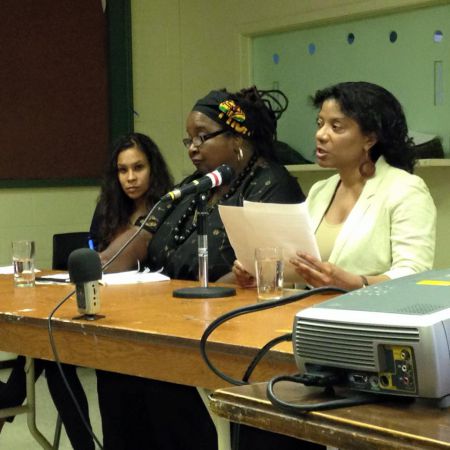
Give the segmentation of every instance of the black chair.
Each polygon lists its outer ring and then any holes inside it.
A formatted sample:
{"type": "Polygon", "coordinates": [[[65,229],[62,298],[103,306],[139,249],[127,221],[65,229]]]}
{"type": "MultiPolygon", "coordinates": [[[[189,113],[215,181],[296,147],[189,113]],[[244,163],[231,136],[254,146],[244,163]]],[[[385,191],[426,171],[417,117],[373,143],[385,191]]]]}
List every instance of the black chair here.
{"type": "Polygon", "coordinates": [[[67,264],[68,257],[73,250],[80,248],[88,248],[89,232],[71,232],[67,233],[53,234],[53,247],[52,268],[55,270],[62,270],[64,271],[68,269],[67,264]]]}

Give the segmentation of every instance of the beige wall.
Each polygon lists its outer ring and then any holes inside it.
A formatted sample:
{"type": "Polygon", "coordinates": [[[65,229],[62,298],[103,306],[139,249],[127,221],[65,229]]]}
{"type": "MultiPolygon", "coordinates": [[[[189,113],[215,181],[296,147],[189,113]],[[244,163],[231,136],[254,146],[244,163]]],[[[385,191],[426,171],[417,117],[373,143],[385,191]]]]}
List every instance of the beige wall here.
{"type": "Polygon", "coordinates": [[[418,167],[416,173],[423,178],[429,188],[437,209],[436,247],[435,260],[434,268],[450,268],[450,195],[450,166],[445,167],[418,167]]]}
{"type": "Polygon", "coordinates": [[[0,265],[11,265],[11,241],[15,239],[32,239],[36,241],[36,268],[51,268],[52,234],[73,231],[88,231],[93,212],[98,194],[98,188],[92,187],[79,187],[77,188],[59,188],[5,189],[0,190],[0,257],[0,265]]]}

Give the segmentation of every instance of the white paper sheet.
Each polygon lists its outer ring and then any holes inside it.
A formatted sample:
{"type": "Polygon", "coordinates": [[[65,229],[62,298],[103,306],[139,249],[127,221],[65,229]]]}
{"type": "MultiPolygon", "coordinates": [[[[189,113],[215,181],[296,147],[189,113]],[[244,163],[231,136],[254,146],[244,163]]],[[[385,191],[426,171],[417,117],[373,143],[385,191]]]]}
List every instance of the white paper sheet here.
{"type": "Polygon", "coordinates": [[[0,269],[0,274],[4,274],[9,275],[7,274],[12,274],[14,273],[14,269],[12,265],[8,266],[1,266],[0,269]]]}
{"type": "MultiPolygon", "coordinates": [[[[13,265],[8,265],[10,266],[0,266],[0,274],[5,275],[15,274],[14,273],[14,269],[13,265]]],[[[35,272],[37,273],[41,271],[40,270],[35,268],[35,272]]]]}
{"type": "Polygon", "coordinates": [[[320,259],[320,255],[315,237],[310,223],[310,219],[304,203],[296,204],[279,204],[252,202],[244,201],[244,207],[238,207],[219,205],[219,211],[228,236],[237,258],[251,274],[255,275],[254,258],[254,252],[256,247],[282,247],[285,265],[284,270],[284,280],[288,283],[303,281],[295,271],[289,260],[298,251],[306,252],[320,259]]]}
{"type": "Polygon", "coordinates": [[[101,280],[103,284],[107,285],[111,285],[132,284],[153,282],[164,281],[170,280],[170,278],[158,272],[152,272],[146,271],[142,272],[130,271],[128,272],[122,272],[118,273],[104,274],[101,280]]]}
{"type": "Polygon", "coordinates": [[[70,281],[68,272],[63,272],[65,273],[52,274],[47,276],[41,277],[36,277],[36,284],[46,284],[44,285],[53,284],[66,284],[70,281]]]}
{"type": "MultiPolygon", "coordinates": [[[[142,272],[130,271],[115,273],[103,274],[100,284],[105,285],[111,285],[132,284],[165,281],[170,280],[170,278],[158,272],[151,272],[147,269],[142,272]]],[[[66,271],[66,273],[53,274],[48,276],[47,281],[45,279],[35,282],[38,284],[58,284],[66,282],[69,282],[69,275],[66,271]],[[61,279],[60,283],[57,282],[61,279]]]]}

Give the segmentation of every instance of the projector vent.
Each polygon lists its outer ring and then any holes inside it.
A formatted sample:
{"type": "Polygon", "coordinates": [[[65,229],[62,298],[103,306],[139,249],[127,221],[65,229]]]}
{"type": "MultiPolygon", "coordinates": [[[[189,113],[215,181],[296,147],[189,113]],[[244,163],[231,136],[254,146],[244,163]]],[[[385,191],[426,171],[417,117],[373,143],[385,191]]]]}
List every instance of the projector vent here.
{"type": "Polygon", "coordinates": [[[441,310],[444,309],[442,305],[424,304],[414,304],[403,308],[398,309],[396,312],[404,314],[409,314],[424,315],[433,313],[441,310]]]}
{"type": "Polygon", "coordinates": [[[410,343],[420,341],[419,330],[415,328],[380,326],[346,323],[311,319],[304,319],[297,316],[295,327],[294,345],[296,355],[312,363],[336,367],[364,369],[374,369],[377,365],[374,341],[390,342],[395,343],[399,341],[410,343]]]}

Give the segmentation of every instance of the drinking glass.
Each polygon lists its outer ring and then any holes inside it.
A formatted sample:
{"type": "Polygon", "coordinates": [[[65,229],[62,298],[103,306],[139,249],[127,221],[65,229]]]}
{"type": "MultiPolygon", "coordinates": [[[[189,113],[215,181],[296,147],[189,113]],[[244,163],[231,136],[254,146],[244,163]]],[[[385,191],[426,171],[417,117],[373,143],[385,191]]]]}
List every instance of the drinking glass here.
{"type": "Polygon", "coordinates": [[[258,298],[259,301],[270,300],[281,298],[283,294],[283,268],[284,264],[283,259],[283,253],[281,248],[273,247],[266,247],[262,248],[256,248],[255,253],[255,265],[257,286],[258,298]]]}
{"type": "Polygon", "coordinates": [[[34,258],[35,254],[35,245],[34,241],[28,240],[18,240],[12,242],[12,258],[14,270],[14,282],[16,287],[33,287],[35,283],[34,258]]]}

